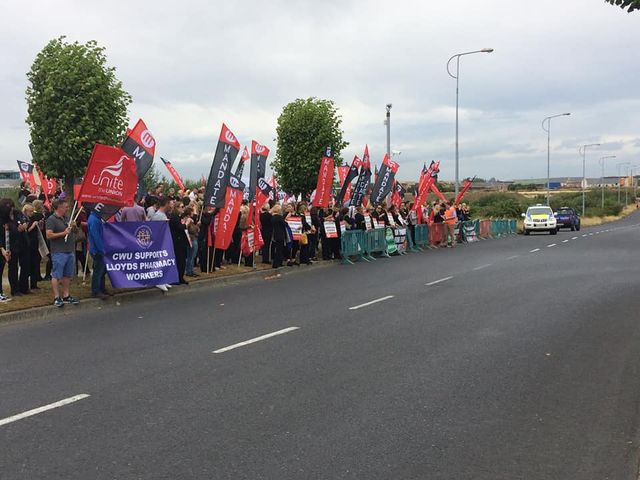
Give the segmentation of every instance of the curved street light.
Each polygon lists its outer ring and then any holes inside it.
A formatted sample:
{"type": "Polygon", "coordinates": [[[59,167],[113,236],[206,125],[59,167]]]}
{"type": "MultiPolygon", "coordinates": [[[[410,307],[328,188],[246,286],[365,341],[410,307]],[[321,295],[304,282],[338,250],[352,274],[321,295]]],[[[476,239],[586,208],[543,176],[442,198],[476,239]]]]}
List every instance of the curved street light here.
{"type": "Polygon", "coordinates": [[[455,145],[455,194],[457,198],[459,190],[459,79],[460,57],[473,54],[482,53],[491,53],[495,50],[492,48],[484,48],[484,49],[456,54],[450,57],[446,66],[448,74],[456,80],[456,122],[455,145]],[[455,75],[451,72],[450,65],[453,59],[456,59],[456,68],[455,75]]]}

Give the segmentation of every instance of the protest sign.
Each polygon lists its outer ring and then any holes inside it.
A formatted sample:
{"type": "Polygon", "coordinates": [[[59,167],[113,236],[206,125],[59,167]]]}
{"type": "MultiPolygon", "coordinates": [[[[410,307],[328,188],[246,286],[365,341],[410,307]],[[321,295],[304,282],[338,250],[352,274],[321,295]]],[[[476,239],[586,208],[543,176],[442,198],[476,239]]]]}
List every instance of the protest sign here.
{"type": "Polygon", "coordinates": [[[132,288],[174,283],[178,281],[178,276],[172,239],[170,234],[168,222],[135,222],[107,223],[103,224],[106,269],[112,284],[116,288],[132,288]]]}

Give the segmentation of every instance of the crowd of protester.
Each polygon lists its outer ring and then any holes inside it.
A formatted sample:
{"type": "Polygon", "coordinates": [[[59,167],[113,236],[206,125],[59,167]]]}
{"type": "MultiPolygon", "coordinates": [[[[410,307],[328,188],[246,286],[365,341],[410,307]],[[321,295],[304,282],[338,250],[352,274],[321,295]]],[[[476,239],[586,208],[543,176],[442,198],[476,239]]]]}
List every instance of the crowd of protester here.
{"type": "MultiPolygon", "coordinates": [[[[465,203],[454,207],[453,202],[435,202],[423,208],[419,216],[412,203],[404,202],[399,206],[372,205],[346,208],[331,204],[326,208],[318,208],[305,201],[282,203],[272,200],[259,207],[258,220],[264,246],[255,254],[243,255],[241,245],[243,231],[252,228],[253,216],[248,201],[243,200],[230,245],[226,250],[214,249],[215,238],[214,223],[219,210],[212,207],[202,208],[204,188],[180,191],[158,184],[153,190],[137,197],[134,205],[120,210],[111,221],[168,221],[175,253],[179,284],[188,284],[188,279],[234,265],[253,266],[254,259],[274,267],[309,265],[320,258],[324,260],[341,259],[341,235],[345,230],[370,228],[369,219],[384,227],[404,227],[415,242],[415,227],[418,223],[443,224],[444,238],[441,246],[455,247],[454,227],[457,222],[469,219],[469,208],[465,203]],[[295,215],[301,223],[301,230],[294,236],[287,220],[295,215]],[[326,226],[335,224],[335,235],[327,234],[326,226]]],[[[70,283],[76,275],[91,275],[91,295],[100,298],[111,295],[105,287],[106,268],[104,259],[103,220],[96,211],[81,209],[71,218],[71,206],[62,191],[51,197],[33,194],[23,184],[18,204],[9,198],[0,199],[0,303],[32,293],[41,281],[51,281],[55,305],[78,304],[78,299],[70,295],[70,283]],[[3,289],[3,274],[7,267],[10,296],[3,289]],[[92,260],[90,269],[87,260],[90,255],[92,260]]],[[[156,287],[166,292],[172,285],[164,284],[156,287]]]]}

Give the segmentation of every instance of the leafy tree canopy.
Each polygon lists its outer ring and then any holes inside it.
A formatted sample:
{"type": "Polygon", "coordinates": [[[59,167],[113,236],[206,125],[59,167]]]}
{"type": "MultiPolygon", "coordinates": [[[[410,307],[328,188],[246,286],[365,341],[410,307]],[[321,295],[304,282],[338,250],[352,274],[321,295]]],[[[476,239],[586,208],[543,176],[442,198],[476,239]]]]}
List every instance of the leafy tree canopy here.
{"type": "Polygon", "coordinates": [[[127,108],[132,99],[115,75],[115,67],[108,67],[104,49],[91,40],[85,44],[66,42],[63,36],[49,42],[37,56],[27,76],[29,83],[26,93],[28,116],[26,121],[30,128],[32,154],[42,171],[48,176],[66,179],[69,186],[72,179],[83,174],[95,142],[117,146],[122,140],[128,123],[127,108]]]}
{"type": "Polygon", "coordinates": [[[280,188],[289,193],[307,195],[311,193],[316,186],[318,172],[321,160],[328,145],[332,148],[336,167],[342,164],[341,152],[348,144],[343,138],[343,132],[341,128],[341,118],[333,101],[314,98],[298,99],[286,105],[278,119],[277,132],[277,152],[272,165],[277,176],[280,188]]]}
{"type": "Polygon", "coordinates": [[[625,9],[630,13],[636,10],[640,10],[640,0],[604,0],[608,3],[619,6],[620,8],[625,9]]]}

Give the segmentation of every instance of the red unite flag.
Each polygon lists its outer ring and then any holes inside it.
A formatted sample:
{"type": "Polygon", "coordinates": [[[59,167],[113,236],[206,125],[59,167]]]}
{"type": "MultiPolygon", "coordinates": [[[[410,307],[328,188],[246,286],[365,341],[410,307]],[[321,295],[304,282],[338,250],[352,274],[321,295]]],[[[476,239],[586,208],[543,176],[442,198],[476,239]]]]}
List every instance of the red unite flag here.
{"type": "Polygon", "coordinates": [[[135,161],[120,148],[99,144],[95,144],[82,184],[76,198],[77,202],[98,203],[120,207],[130,206],[134,205],[134,197],[137,190],[138,180],[135,161]]]}

